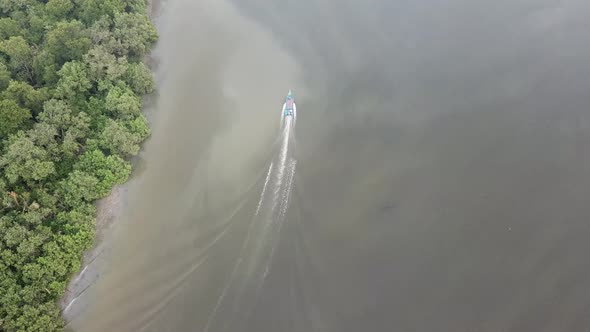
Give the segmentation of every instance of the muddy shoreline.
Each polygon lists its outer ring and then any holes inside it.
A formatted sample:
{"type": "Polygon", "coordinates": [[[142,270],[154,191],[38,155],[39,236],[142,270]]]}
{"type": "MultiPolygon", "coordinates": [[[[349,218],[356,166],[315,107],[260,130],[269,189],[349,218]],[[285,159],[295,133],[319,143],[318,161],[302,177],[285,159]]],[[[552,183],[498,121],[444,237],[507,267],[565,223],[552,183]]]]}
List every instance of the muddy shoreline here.
{"type": "MultiPolygon", "coordinates": [[[[93,247],[83,254],[82,262],[80,271],[73,276],[67,287],[64,295],[58,302],[63,317],[68,324],[83,312],[87,305],[81,298],[85,296],[87,291],[99,278],[109,265],[104,263],[108,258],[110,246],[107,240],[115,230],[121,220],[121,216],[126,204],[126,196],[133,178],[138,172],[137,168],[141,161],[141,157],[132,157],[133,172],[129,180],[124,184],[115,186],[107,197],[99,200],[95,203],[97,211],[95,228],[96,234],[93,247]]],[[[157,93],[143,97],[143,112],[150,121],[153,110],[154,102],[157,93]]],[[[147,6],[148,14],[153,23],[156,14],[161,6],[158,0],[149,0],[147,6]]],[[[143,61],[154,71],[157,65],[149,53],[143,61]]]]}

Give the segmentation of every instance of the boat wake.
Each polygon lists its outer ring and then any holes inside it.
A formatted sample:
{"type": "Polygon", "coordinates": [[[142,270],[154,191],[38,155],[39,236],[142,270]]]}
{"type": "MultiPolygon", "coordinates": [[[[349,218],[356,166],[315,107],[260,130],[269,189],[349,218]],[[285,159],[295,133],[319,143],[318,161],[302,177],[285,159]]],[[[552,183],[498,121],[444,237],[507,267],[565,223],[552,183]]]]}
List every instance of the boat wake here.
{"type": "Polygon", "coordinates": [[[280,231],[287,218],[287,214],[297,162],[289,151],[290,142],[293,137],[292,117],[286,117],[280,135],[281,144],[278,153],[270,163],[268,169],[256,208],[251,220],[243,245],[232,270],[213,308],[209,315],[203,331],[234,331],[247,320],[255,306],[266,279],[271,270],[273,258],[280,236],[280,231]]]}

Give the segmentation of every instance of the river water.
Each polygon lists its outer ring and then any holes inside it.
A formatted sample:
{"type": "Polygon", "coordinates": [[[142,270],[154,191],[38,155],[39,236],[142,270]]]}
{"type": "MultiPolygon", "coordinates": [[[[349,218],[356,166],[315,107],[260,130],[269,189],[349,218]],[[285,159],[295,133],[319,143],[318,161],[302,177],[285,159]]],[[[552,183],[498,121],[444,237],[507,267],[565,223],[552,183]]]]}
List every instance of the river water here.
{"type": "Polygon", "coordinates": [[[161,37],[154,54],[159,93],[152,119],[153,134],[143,150],[139,170],[129,191],[121,227],[113,239],[109,268],[91,288],[88,308],[71,322],[77,331],[579,331],[590,328],[590,261],[584,256],[590,249],[590,35],[587,28],[590,5],[587,1],[501,0],[490,1],[444,0],[426,2],[403,0],[247,0],[163,0],[156,22],[161,37]],[[289,130],[279,129],[280,106],[288,89],[294,89],[298,110],[297,124],[289,130]]]}

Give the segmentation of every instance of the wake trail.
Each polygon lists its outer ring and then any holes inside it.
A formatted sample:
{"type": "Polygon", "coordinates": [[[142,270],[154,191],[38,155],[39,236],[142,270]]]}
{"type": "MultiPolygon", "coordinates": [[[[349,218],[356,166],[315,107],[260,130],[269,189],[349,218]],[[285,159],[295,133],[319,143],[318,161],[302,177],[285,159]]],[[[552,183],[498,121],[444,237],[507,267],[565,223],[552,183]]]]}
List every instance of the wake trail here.
{"type": "Polygon", "coordinates": [[[291,124],[291,119],[289,116],[285,121],[284,129],[282,135],[283,139],[279,156],[279,163],[278,170],[276,176],[276,183],[274,192],[273,197],[273,204],[271,210],[273,210],[276,206],[284,176],[286,166],[288,151],[290,134],[291,124]]]}
{"type": "Polygon", "coordinates": [[[257,216],[259,213],[263,202],[267,187],[268,183],[270,179],[273,167],[274,164],[271,161],[268,171],[263,188],[256,210],[255,215],[257,216]]]}
{"type": "MultiPolygon", "coordinates": [[[[285,219],[291,192],[292,183],[294,176],[296,164],[296,160],[291,160],[289,167],[289,178],[286,187],[284,188],[277,220],[277,228],[275,232],[275,236],[278,237],[283,224],[284,224],[285,219]]],[[[275,250],[278,241],[275,241],[271,248],[270,254],[265,266],[263,275],[257,287],[255,295],[255,302],[258,297],[262,286],[270,270],[271,265],[275,250]]]]}
{"type": "Polygon", "coordinates": [[[280,231],[285,220],[292,189],[296,165],[296,159],[290,157],[289,150],[290,139],[292,135],[291,118],[287,117],[280,135],[281,145],[275,160],[270,163],[256,209],[251,220],[241,249],[233,265],[231,272],[214,305],[206,320],[203,331],[208,332],[212,330],[219,331],[232,330],[231,326],[240,326],[250,315],[255,306],[266,279],[270,271],[273,259],[280,236],[280,231]]]}

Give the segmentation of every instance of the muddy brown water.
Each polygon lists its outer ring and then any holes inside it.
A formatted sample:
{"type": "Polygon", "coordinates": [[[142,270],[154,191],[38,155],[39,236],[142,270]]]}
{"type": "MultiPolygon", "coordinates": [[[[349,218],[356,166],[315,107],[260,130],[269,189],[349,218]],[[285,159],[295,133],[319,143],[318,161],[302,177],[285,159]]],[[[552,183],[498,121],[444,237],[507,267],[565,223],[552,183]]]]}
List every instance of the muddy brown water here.
{"type": "Polygon", "coordinates": [[[110,266],[89,291],[88,306],[70,324],[78,331],[580,331],[590,328],[590,261],[585,257],[590,248],[590,93],[590,35],[586,31],[590,7],[587,1],[491,1],[445,0],[425,3],[401,0],[337,1],[333,0],[275,1],[164,0],[156,21],[161,37],[153,56],[157,64],[158,99],[152,119],[153,135],[142,153],[143,169],[129,189],[120,231],[113,237],[110,266]],[[288,196],[288,208],[284,216],[270,207],[279,176],[272,170],[266,196],[261,197],[269,165],[280,165],[279,107],[287,90],[294,89],[298,110],[297,124],[289,139],[288,161],[297,161],[288,196]]]}

